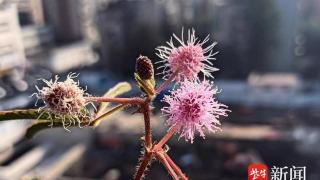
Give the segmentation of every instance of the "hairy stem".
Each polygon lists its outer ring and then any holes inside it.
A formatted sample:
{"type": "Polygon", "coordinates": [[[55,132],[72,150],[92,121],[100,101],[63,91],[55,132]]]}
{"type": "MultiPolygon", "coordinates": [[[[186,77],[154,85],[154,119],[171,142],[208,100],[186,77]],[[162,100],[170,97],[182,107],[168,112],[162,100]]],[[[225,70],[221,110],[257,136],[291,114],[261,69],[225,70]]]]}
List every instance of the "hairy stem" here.
{"type": "Polygon", "coordinates": [[[146,101],[143,99],[138,97],[128,98],[117,98],[101,97],[87,97],[86,100],[90,102],[90,101],[93,102],[109,102],[113,103],[128,104],[142,104],[146,101]]]}
{"type": "Polygon", "coordinates": [[[134,178],[134,180],[140,180],[143,176],[148,165],[152,158],[152,153],[146,151],[144,154],[143,159],[142,157],[141,163],[140,163],[134,178]]]}
{"type": "Polygon", "coordinates": [[[188,179],[185,175],[181,170],[170,157],[167,153],[164,153],[164,156],[166,160],[167,160],[169,164],[175,172],[179,177],[179,178],[183,180],[187,180],[188,179]]]}
{"type": "Polygon", "coordinates": [[[178,176],[172,168],[169,163],[166,159],[164,155],[163,156],[163,151],[157,151],[156,153],[156,157],[165,167],[174,180],[179,180],[179,177],[178,176]]]}
{"type": "Polygon", "coordinates": [[[150,112],[150,99],[148,98],[146,99],[145,99],[143,104],[141,105],[141,109],[144,116],[145,132],[145,136],[144,138],[145,142],[144,144],[146,151],[144,154],[143,158],[139,166],[136,174],[134,179],[136,180],[140,180],[143,176],[147,166],[152,158],[153,154],[150,150],[152,146],[152,136],[151,131],[150,112]]]}

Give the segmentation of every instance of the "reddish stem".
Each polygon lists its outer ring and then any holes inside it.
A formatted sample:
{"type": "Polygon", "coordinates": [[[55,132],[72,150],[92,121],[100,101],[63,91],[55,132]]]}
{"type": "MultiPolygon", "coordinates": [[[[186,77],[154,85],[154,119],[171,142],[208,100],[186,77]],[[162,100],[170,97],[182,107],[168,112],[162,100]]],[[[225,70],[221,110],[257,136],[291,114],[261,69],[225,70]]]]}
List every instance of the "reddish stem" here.
{"type": "Polygon", "coordinates": [[[166,159],[163,154],[163,151],[157,151],[156,154],[157,159],[165,166],[167,170],[174,180],[179,180],[179,177],[178,176],[172,168],[169,163],[166,159]]]}
{"type": "Polygon", "coordinates": [[[144,174],[145,171],[148,164],[152,157],[152,152],[149,151],[152,145],[152,136],[151,131],[150,114],[150,110],[149,101],[146,100],[142,106],[142,112],[144,116],[145,132],[145,147],[146,151],[145,153],[142,161],[138,168],[137,173],[134,179],[137,180],[141,179],[144,174]]]}
{"type": "Polygon", "coordinates": [[[144,122],[145,126],[145,140],[146,146],[147,148],[151,148],[152,144],[151,126],[150,117],[150,110],[149,103],[145,103],[143,107],[144,122]]]}
{"type": "Polygon", "coordinates": [[[158,94],[166,88],[167,88],[167,87],[174,79],[178,73],[179,71],[179,67],[175,72],[171,74],[169,78],[162,83],[157,89],[156,92],[156,94],[158,94]]]}
{"type": "Polygon", "coordinates": [[[171,128],[169,130],[163,137],[154,147],[153,149],[156,151],[161,149],[164,144],[172,137],[177,130],[178,130],[179,126],[175,125],[177,126],[174,126],[171,128]]]}
{"type": "Polygon", "coordinates": [[[134,178],[134,180],[140,180],[143,176],[146,169],[152,157],[152,153],[148,152],[145,152],[142,160],[139,166],[136,174],[134,178]]]}
{"type": "Polygon", "coordinates": [[[180,178],[183,180],[187,180],[188,179],[185,175],[181,170],[170,157],[167,153],[164,153],[164,156],[166,160],[167,160],[169,164],[175,172],[179,177],[180,178]]]}
{"type": "Polygon", "coordinates": [[[86,99],[87,101],[104,102],[118,103],[125,104],[142,104],[146,101],[144,99],[136,97],[130,98],[117,98],[101,97],[87,97],[86,99]]]}

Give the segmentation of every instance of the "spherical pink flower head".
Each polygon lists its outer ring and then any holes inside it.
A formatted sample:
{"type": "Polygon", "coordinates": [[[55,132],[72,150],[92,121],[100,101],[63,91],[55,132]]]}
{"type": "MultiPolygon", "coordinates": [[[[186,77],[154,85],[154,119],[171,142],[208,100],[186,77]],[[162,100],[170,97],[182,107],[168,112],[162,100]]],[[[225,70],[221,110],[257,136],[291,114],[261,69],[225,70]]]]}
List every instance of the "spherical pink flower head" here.
{"type": "Polygon", "coordinates": [[[212,77],[211,72],[217,71],[218,69],[213,67],[211,60],[215,60],[214,56],[218,52],[213,52],[213,48],[217,43],[215,42],[206,47],[203,46],[209,41],[209,34],[202,42],[195,37],[195,32],[192,28],[192,30],[188,30],[188,37],[187,42],[184,42],[183,29],[182,32],[182,37],[180,40],[174,33],[173,36],[178,42],[180,46],[175,46],[173,42],[173,37],[167,44],[170,46],[161,46],[155,49],[159,52],[157,54],[162,60],[157,63],[165,63],[157,69],[163,68],[164,79],[167,79],[170,75],[178,70],[179,73],[176,76],[175,80],[178,81],[188,80],[192,80],[196,78],[199,72],[202,72],[205,76],[212,77]]]}
{"type": "Polygon", "coordinates": [[[197,130],[199,132],[201,137],[205,137],[204,132],[205,128],[212,132],[220,130],[219,116],[227,116],[227,106],[217,102],[214,97],[217,93],[217,89],[213,88],[212,84],[208,81],[199,82],[193,81],[184,81],[178,89],[171,91],[171,95],[166,95],[164,98],[164,102],[166,102],[169,106],[162,108],[163,113],[169,116],[167,123],[170,127],[178,127],[178,131],[181,132],[180,137],[184,137],[186,141],[190,140],[192,144],[193,142],[194,136],[197,130]]]}

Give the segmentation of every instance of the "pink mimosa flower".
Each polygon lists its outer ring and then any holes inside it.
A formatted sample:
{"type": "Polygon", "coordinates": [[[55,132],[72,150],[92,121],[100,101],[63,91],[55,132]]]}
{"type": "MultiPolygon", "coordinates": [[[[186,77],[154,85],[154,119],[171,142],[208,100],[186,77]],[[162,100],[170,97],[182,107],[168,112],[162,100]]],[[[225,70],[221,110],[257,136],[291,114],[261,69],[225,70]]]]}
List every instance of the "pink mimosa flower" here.
{"type": "Polygon", "coordinates": [[[174,34],[173,35],[174,39],[180,44],[175,47],[172,36],[169,42],[167,42],[168,46],[160,46],[155,49],[159,52],[157,54],[162,60],[157,63],[162,63],[164,64],[157,69],[163,69],[162,74],[164,74],[164,79],[166,79],[173,73],[179,69],[179,72],[174,80],[178,81],[191,80],[196,79],[199,72],[201,72],[208,77],[212,77],[211,73],[218,70],[217,68],[213,67],[211,60],[215,60],[214,56],[219,52],[213,52],[213,47],[218,43],[214,42],[206,47],[204,47],[209,40],[209,34],[202,42],[195,36],[195,32],[192,28],[192,30],[188,30],[188,38],[186,42],[184,40],[183,29],[181,39],[174,34]]]}
{"type": "Polygon", "coordinates": [[[184,137],[186,141],[190,140],[192,144],[196,131],[199,132],[201,137],[205,138],[204,130],[206,129],[213,132],[220,130],[220,121],[218,120],[219,116],[227,116],[227,112],[228,110],[226,105],[221,104],[216,101],[214,96],[217,94],[217,89],[213,87],[211,83],[208,81],[199,82],[195,81],[184,81],[178,89],[171,91],[171,95],[166,95],[163,100],[169,105],[161,109],[163,113],[168,116],[167,124],[171,127],[178,127],[177,131],[181,132],[180,137],[184,137]]]}

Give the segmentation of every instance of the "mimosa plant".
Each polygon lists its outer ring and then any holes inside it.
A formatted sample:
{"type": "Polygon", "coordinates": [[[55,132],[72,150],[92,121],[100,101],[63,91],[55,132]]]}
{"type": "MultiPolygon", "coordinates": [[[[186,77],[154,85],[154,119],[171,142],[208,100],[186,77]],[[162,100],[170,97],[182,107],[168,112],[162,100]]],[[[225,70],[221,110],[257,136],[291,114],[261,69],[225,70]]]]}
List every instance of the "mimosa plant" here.
{"type": "Polygon", "coordinates": [[[221,130],[219,116],[227,116],[228,111],[227,106],[220,103],[215,99],[218,90],[207,77],[213,77],[212,73],[217,70],[213,65],[212,60],[215,60],[213,49],[217,42],[205,46],[209,41],[209,35],[202,41],[198,40],[193,29],[187,31],[187,41],[184,40],[183,29],[181,39],[174,35],[167,44],[169,46],[159,46],[157,49],[157,55],[162,59],[156,63],[163,64],[157,68],[162,70],[164,82],[158,87],[156,87],[153,64],[148,57],[143,56],[137,57],[135,72],[134,76],[138,87],[141,89],[141,96],[126,98],[116,97],[132,89],[129,83],[123,82],[118,84],[101,97],[94,97],[81,88],[76,80],[77,76],[73,73],[69,74],[65,81],[59,81],[58,75],[51,81],[43,80],[47,86],[40,88],[36,87],[38,91],[34,95],[40,100],[44,102],[44,106],[37,109],[13,110],[0,112],[0,120],[29,119],[35,121],[27,130],[26,136],[30,138],[36,133],[43,129],[55,127],[62,127],[69,131],[69,128],[77,126],[89,128],[96,127],[111,114],[123,109],[128,106],[135,105],[139,108],[135,113],[142,113],[144,118],[144,135],[142,139],[143,143],[143,155],[139,159],[139,163],[134,178],[137,180],[143,178],[147,167],[155,159],[159,160],[165,167],[173,179],[187,179],[187,177],[170,157],[164,145],[176,133],[192,144],[197,133],[204,138],[207,130],[213,132],[221,130]],[[170,91],[170,95],[165,95],[162,101],[166,104],[161,110],[167,118],[168,131],[159,141],[153,140],[151,128],[151,114],[150,105],[156,96],[169,86],[170,83],[174,83],[174,88],[170,91]],[[99,103],[98,109],[92,112],[87,109],[87,105],[99,103]],[[110,103],[115,103],[119,105],[110,108],[110,103]],[[198,76],[199,72],[203,74],[202,81],[198,76]]]}

